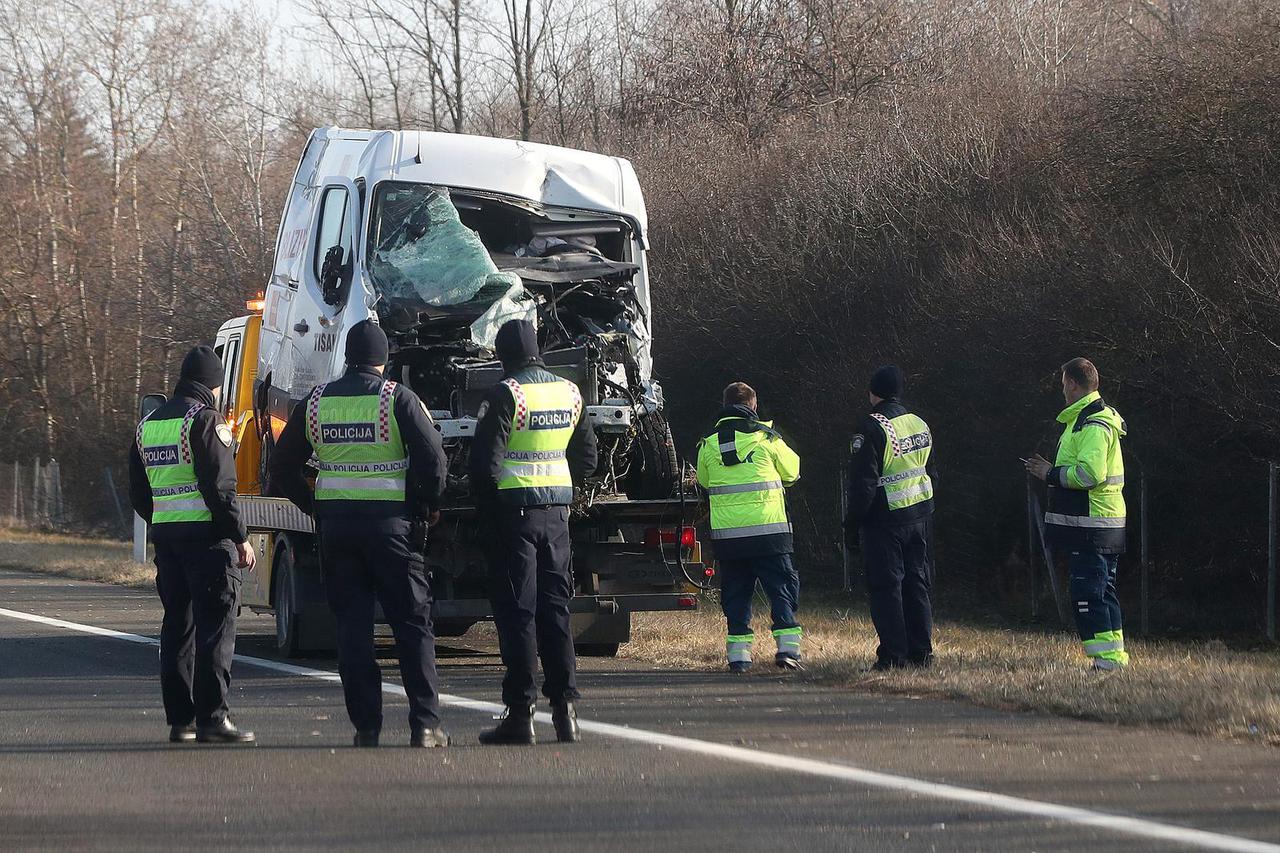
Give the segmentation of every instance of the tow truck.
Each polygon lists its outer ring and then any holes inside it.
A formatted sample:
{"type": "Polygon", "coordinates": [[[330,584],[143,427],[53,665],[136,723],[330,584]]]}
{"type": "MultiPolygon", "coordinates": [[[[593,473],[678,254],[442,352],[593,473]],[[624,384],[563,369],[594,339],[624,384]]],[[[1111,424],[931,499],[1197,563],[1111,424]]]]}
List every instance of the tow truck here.
{"type": "Polygon", "coordinates": [[[576,649],[583,655],[612,656],[630,637],[631,615],[640,611],[693,610],[713,571],[702,562],[690,472],[677,461],[660,386],[652,377],[646,214],[638,182],[628,161],[584,151],[478,136],[325,127],[313,131],[303,151],[280,222],[272,275],[264,291],[245,305],[249,312],[222,324],[215,345],[225,367],[222,413],[233,429],[239,503],[261,562],[243,583],[243,606],[275,617],[277,647],[289,656],[326,652],[335,647],[335,626],[327,605],[313,519],[273,492],[267,476],[270,453],[291,412],[315,385],[341,376],[346,330],[371,317],[386,330],[392,346],[387,375],[412,387],[428,408],[445,447],[449,474],[440,523],[434,528],[426,556],[435,598],[433,613],[437,636],[459,636],[491,616],[480,532],[466,471],[468,451],[485,391],[503,378],[492,348],[496,329],[513,316],[535,321],[548,370],[577,383],[600,444],[600,468],[581,488],[570,513],[575,593],[571,608],[576,649]]]}

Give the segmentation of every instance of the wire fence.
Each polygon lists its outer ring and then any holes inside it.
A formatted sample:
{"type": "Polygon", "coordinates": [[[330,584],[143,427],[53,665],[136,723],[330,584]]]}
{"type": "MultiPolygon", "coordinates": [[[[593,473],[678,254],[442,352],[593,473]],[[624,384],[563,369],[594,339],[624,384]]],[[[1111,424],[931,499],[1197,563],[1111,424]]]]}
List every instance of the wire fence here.
{"type": "Polygon", "coordinates": [[[56,459],[45,461],[36,458],[26,464],[16,460],[0,468],[0,514],[6,526],[54,529],[65,527],[68,522],[68,513],[63,493],[61,467],[56,459]]]}

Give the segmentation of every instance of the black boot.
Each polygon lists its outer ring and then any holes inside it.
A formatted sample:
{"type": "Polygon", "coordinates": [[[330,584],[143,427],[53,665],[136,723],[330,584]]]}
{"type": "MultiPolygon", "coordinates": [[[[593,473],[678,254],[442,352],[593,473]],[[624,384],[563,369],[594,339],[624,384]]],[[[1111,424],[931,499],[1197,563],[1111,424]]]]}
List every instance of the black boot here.
{"type": "Polygon", "coordinates": [[[177,725],[171,726],[169,737],[169,741],[173,743],[181,743],[194,742],[197,736],[196,732],[196,728],[194,724],[189,724],[185,725],[177,725]]]}
{"type": "Polygon", "coordinates": [[[577,743],[580,738],[576,712],[573,701],[564,701],[563,703],[552,703],[552,718],[558,741],[562,743],[577,743]]]}
{"type": "Polygon", "coordinates": [[[451,738],[443,728],[437,726],[430,729],[417,729],[412,731],[409,746],[423,748],[442,748],[450,745],[451,738]]]}
{"type": "Polygon", "coordinates": [[[536,743],[533,721],[534,705],[508,707],[495,728],[482,732],[479,737],[480,743],[487,745],[532,745],[536,743]]]}
{"type": "Polygon", "coordinates": [[[369,731],[357,731],[354,736],[353,741],[353,746],[357,747],[368,748],[376,747],[379,745],[380,733],[374,729],[369,731]]]}
{"type": "Polygon", "coordinates": [[[253,732],[242,731],[232,724],[230,720],[225,718],[219,722],[206,726],[198,726],[196,730],[196,740],[201,743],[236,744],[251,743],[256,741],[253,732]]]}

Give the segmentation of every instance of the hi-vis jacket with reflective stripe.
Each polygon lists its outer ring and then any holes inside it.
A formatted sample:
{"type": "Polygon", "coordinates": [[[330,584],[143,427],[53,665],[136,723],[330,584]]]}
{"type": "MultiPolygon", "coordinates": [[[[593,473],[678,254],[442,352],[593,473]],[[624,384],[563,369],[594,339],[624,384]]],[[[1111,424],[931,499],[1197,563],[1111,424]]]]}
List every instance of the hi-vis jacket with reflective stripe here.
{"type": "Polygon", "coordinates": [[[1107,554],[1123,553],[1125,546],[1126,507],[1123,496],[1124,468],[1120,444],[1128,429],[1117,411],[1106,405],[1096,390],[1066,408],[1056,418],[1065,426],[1058,447],[1054,466],[1047,475],[1048,507],[1045,516],[1047,540],[1052,547],[1062,550],[1084,550],[1107,554]]]}
{"type": "Polygon", "coordinates": [[[405,385],[385,380],[377,370],[367,367],[349,367],[345,375],[316,389],[295,406],[270,458],[270,484],[273,491],[287,497],[303,510],[324,520],[326,531],[358,532],[406,530],[409,519],[425,516],[438,507],[446,479],[446,462],[441,440],[421,400],[405,385]],[[314,453],[319,466],[314,496],[304,473],[314,453]]]}
{"type": "Polygon", "coordinates": [[[129,495],[134,512],[153,525],[152,536],[157,541],[207,544],[218,540],[245,541],[248,535],[240,518],[236,497],[236,477],[231,433],[216,410],[213,393],[206,387],[184,380],[179,382],[173,396],[139,425],[129,451],[129,495]]]}
{"type": "Polygon", "coordinates": [[[578,387],[570,381],[550,376],[533,378],[547,381],[520,381],[513,376],[503,380],[514,401],[514,408],[500,475],[497,482],[498,497],[504,503],[515,506],[537,506],[570,505],[573,500],[573,480],[567,458],[568,445],[583,414],[583,402],[578,387]]]}
{"type": "Polygon", "coordinates": [[[478,414],[478,422],[469,457],[471,483],[477,506],[490,511],[498,502],[511,506],[569,505],[572,501],[573,485],[594,474],[597,463],[597,438],[583,411],[581,397],[576,386],[554,375],[533,355],[524,365],[511,371],[487,392],[478,414]]]}
{"type": "Polygon", "coordinates": [[[703,439],[698,446],[697,476],[699,483],[708,493],[711,511],[711,535],[716,556],[721,559],[734,559],[788,553],[793,551],[792,530],[788,517],[783,489],[798,481],[800,474],[800,458],[772,427],[772,422],[760,422],[749,409],[734,407],[723,412],[715,433],[703,439]]]}
{"type": "Polygon", "coordinates": [[[151,523],[156,525],[186,522],[212,522],[212,514],[200,493],[194,467],[190,437],[192,420],[205,406],[195,402],[179,417],[151,417],[141,422],[137,429],[136,442],[142,457],[151,491],[153,503],[151,523]]]}
{"type": "Polygon", "coordinates": [[[399,425],[392,413],[392,399],[397,383],[384,380],[376,393],[348,396],[324,396],[325,385],[316,386],[305,402],[308,437],[319,462],[314,497],[316,501],[405,501],[408,455],[400,434],[399,425]]]}
{"type": "Polygon", "coordinates": [[[932,454],[932,435],[927,424],[919,417],[911,413],[896,398],[881,401],[860,423],[851,443],[845,526],[851,531],[863,525],[894,526],[910,523],[930,515],[933,510],[934,482],[930,473],[932,454]]]}

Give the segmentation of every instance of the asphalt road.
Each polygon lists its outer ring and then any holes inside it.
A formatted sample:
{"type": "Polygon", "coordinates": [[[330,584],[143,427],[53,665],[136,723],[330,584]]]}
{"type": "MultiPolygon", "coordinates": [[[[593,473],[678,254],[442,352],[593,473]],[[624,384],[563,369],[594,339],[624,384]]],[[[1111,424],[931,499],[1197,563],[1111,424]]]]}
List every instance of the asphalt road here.
{"type": "Polygon", "coordinates": [[[457,639],[441,645],[442,690],[451,697],[443,715],[456,744],[448,750],[411,750],[393,660],[385,660],[387,725],[380,750],[353,750],[333,660],[314,659],[280,667],[272,659],[272,623],[261,617],[242,618],[239,652],[264,661],[236,663],[233,704],[236,722],[258,733],[257,747],[168,745],[156,678],[156,648],[137,639],[157,633],[159,602],[145,592],[0,570],[0,850],[408,849],[931,850],[1157,850],[1202,848],[1280,850],[1280,826],[1280,753],[1271,748],[985,709],[933,699],[885,697],[819,687],[786,677],[750,677],[658,670],[619,661],[583,661],[581,717],[590,722],[583,744],[561,747],[544,724],[545,743],[523,748],[480,747],[475,736],[489,723],[496,692],[499,662],[486,647],[457,639]],[[135,635],[134,639],[85,633],[84,625],[135,635]]]}

